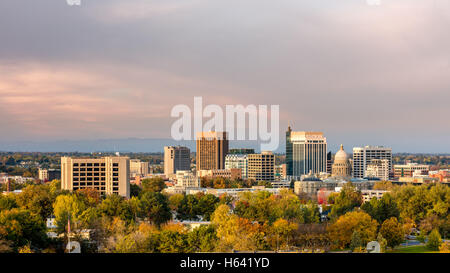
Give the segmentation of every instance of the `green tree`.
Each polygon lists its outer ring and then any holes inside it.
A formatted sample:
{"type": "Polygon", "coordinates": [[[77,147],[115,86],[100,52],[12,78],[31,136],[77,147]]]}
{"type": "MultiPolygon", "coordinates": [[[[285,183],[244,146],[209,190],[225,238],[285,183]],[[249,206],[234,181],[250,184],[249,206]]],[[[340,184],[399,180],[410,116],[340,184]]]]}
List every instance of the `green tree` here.
{"type": "Polygon", "coordinates": [[[437,229],[434,229],[430,234],[428,237],[428,240],[426,246],[428,249],[438,251],[442,243],[442,239],[437,229]]]}
{"type": "Polygon", "coordinates": [[[154,177],[156,178],[147,178],[142,180],[142,190],[148,192],[161,192],[166,186],[163,179],[159,177],[154,177]]]}
{"type": "Polygon", "coordinates": [[[71,223],[71,227],[77,229],[81,224],[81,216],[87,208],[87,206],[80,197],[75,194],[69,194],[67,195],[59,195],[56,199],[53,205],[53,207],[57,228],[58,226],[58,232],[62,233],[66,230],[68,222],[69,216],[71,223]]]}
{"type": "Polygon", "coordinates": [[[177,211],[177,217],[181,220],[197,220],[198,218],[198,202],[197,198],[193,195],[186,195],[181,201],[177,211]]]}
{"type": "Polygon", "coordinates": [[[101,203],[98,207],[98,212],[103,215],[110,217],[118,217],[123,220],[127,222],[131,221],[134,217],[134,216],[128,202],[125,199],[125,198],[116,194],[111,194],[106,197],[101,203]]]}
{"type": "Polygon", "coordinates": [[[387,240],[383,237],[381,233],[379,232],[377,236],[376,242],[377,241],[380,245],[380,250],[383,254],[386,250],[387,246],[387,240]]]}
{"type": "Polygon", "coordinates": [[[46,185],[30,185],[23,189],[22,193],[18,194],[16,200],[18,205],[23,208],[29,210],[34,213],[38,215],[44,220],[52,214],[53,210],[52,206],[54,199],[50,191],[50,188],[46,185]]]}
{"type": "Polygon", "coordinates": [[[142,191],[141,187],[137,186],[139,185],[134,184],[130,184],[130,195],[131,197],[135,197],[139,196],[140,192],[142,191]]]}
{"type": "Polygon", "coordinates": [[[202,196],[201,196],[198,202],[198,213],[203,216],[203,220],[208,221],[209,221],[212,214],[215,210],[220,200],[219,198],[211,194],[207,194],[202,196]]]}
{"type": "Polygon", "coordinates": [[[5,210],[10,210],[10,209],[18,207],[15,195],[11,193],[6,195],[0,194],[0,211],[5,210]]]}
{"type": "Polygon", "coordinates": [[[169,230],[163,230],[160,234],[160,239],[159,237],[160,243],[158,249],[160,252],[165,253],[182,253],[187,252],[188,247],[187,246],[187,235],[183,233],[178,232],[169,230]]]}
{"type": "Polygon", "coordinates": [[[380,231],[381,235],[387,240],[387,246],[391,247],[392,249],[401,244],[401,243],[404,239],[404,230],[402,226],[395,217],[392,217],[392,218],[385,220],[381,226],[380,231]]]}
{"type": "Polygon", "coordinates": [[[351,237],[350,248],[352,252],[356,250],[355,249],[361,250],[361,249],[363,246],[363,241],[362,241],[360,233],[356,230],[355,230],[352,235],[351,237]]]}
{"type": "Polygon", "coordinates": [[[333,204],[330,215],[332,218],[336,218],[344,214],[353,210],[354,208],[359,207],[362,203],[362,197],[361,193],[354,188],[350,182],[346,184],[337,195],[331,195],[329,202],[333,204]]]}
{"type": "Polygon", "coordinates": [[[184,195],[182,194],[174,194],[169,197],[169,205],[170,209],[175,211],[178,210],[179,207],[181,203],[184,198],[184,195]]]}
{"type": "Polygon", "coordinates": [[[213,252],[216,247],[218,239],[217,236],[216,231],[212,225],[203,225],[196,228],[187,234],[187,238],[188,252],[213,252]]]}
{"type": "Polygon", "coordinates": [[[394,217],[398,218],[400,213],[396,202],[390,194],[386,192],[380,200],[375,197],[369,202],[364,203],[361,207],[361,209],[368,213],[373,218],[377,220],[381,224],[386,220],[394,217]]]}
{"type": "Polygon", "coordinates": [[[141,208],[140,212],[142,217],[145,217],[151,222],[158,226],[169,221],[172,217],[168,203],[167,197],[160,193],[156,192],[143,192],[140,197],[141,204],[141,208]]]}
{"type": "Polygon", "coordinates": [[[0,241],[4,240],[12,242],[14,248],[21,247],[30,244],[33,246],[42,247],[46,245],[47,241],[46,228],[44,222],[39,215],[34,214],[27,210],[19,208],[14,208],[10,210],[4,210],[0,212],[0,241]]]}

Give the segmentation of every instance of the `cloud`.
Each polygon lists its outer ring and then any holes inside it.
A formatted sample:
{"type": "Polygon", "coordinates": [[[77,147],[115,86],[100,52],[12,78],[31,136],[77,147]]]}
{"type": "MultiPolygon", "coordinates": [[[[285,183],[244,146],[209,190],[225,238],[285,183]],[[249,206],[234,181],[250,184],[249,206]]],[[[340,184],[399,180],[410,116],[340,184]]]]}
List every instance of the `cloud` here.
{"type": "Polygon", "coordinates": [[[413,0],[381,1],[381,6],[369,6],[365,0],[336,1],[332,0],[310,1],[279,0],[181,1],[106,0],[83,1],[82,6],[74,8],[60,2],[45,0],[34,3],[20,0],[5,0],[0,2],[0,32],[2,39],[0,50],[0,112],[9,122],[0,124],[7,132],[0,139],[16,138],[12,132],[25,139],[103,137],[110,135],[125,137],[167,137],[170,131],[170,108],[179,103],[191,105],[194,96],[204,96],[204,104],[280,104],[282,126],[291,120],[296,130],[323,130],[330,141],[347,145],[384,144],[404,148],[402,138],[408,137],[411,150],[420,145],[425,150],[450,151],[449,145],[443,147],[435,143],[448,143],[445,136],[450,133],[447,124],[450,77],[450,38],[447,34],[450,23],[450,2],[446,0],[424,1],[413,0]],[[433,143],[424,144],[422,139],[434,139],[433,143]]]}

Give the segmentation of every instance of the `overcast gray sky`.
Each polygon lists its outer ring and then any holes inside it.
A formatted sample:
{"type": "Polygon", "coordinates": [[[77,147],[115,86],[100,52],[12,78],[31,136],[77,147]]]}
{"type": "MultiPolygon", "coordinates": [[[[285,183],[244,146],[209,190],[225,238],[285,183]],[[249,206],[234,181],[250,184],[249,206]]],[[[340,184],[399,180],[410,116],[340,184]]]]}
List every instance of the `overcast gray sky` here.
{"type": "Polygon", "coordinates": [[[388,145],[396,152],[450,152],[450,107],[450,0],[382,0],[379,6],[368,5],[369,0],[123,0],[82,0],[81,6],[68,6],[65,0],[0,0],[0,142],[35,140],[122,138],[168,138],[173,120],[170,116],[171,107],[180,103],[193,106],[193,96],[203,96],[204,104],[279,104],[282,136],[289,120],[296,130],[319,130],[324,132],[333,151],[342,143],[350,150],[354,145],[388,145]]]}

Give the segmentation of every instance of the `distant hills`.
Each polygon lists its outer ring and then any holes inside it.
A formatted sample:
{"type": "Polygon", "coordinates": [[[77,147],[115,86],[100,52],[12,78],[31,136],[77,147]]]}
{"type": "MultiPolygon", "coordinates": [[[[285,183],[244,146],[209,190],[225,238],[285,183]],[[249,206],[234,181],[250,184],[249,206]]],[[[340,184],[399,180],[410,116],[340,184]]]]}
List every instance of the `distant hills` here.
{"type": "MultiPolygon", "coordinates": [[[[136,153],[143,152],[147,153],[158,152],[163,152],[165,146],[172,146],[179,145],[189,147],[191,151],[195,151],[195,141],[176,141],[172,139],[150,139],[128,138],[126,139],[108,139],[86,140],[68,140],[46,141],[28,141],[6,142],[0,142],[0,151],[11,152],[97,152],[131,152],[136,153]]],[[[257,141],[230,141],[230,148],[252,148],[259,153],[260,149],[260,143],[257,141]]],[[[284,153],[285,149],[284,141],[281,142],[279,148],[274,152],[279,153],[284,153]]]]}

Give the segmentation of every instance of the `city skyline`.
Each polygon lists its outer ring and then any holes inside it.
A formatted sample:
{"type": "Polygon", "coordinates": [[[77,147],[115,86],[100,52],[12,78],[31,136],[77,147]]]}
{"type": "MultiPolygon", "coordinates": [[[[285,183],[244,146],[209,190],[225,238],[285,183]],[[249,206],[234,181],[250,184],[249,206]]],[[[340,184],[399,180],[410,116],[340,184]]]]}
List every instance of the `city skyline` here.
{"type": "Polygon", "coordinates": [[[336,5],[335,1],[257,1],[259,8],[256,13],[254,1],[227,1],[226,5],[218,1],[92,1],[84,1],[79,7],[69,6],[63,1],[5,1],[0,2],[0,21],[2,40],[0,52],[0,125],[2,129],[0,147],[6,147],[12,143],[71,141],[136,138],[141,139],[169,139],[171,125],[170,108],[177,104],[192,104],[193,97],[201,95],[207,104],[256,104],[280,104],[280,137],[289,123],[298,130],[324,132],[328,137],[331,151],[336,152],[341,143],[348,147],[379,145],[392,147],[395,152],[430,153],[450,153],[448,118],[449,114],[449,42],[448,35],[450,4],[446,1],[382,1],[381,6],[372,6],[361,0],[354,0],[336,5]]]}

